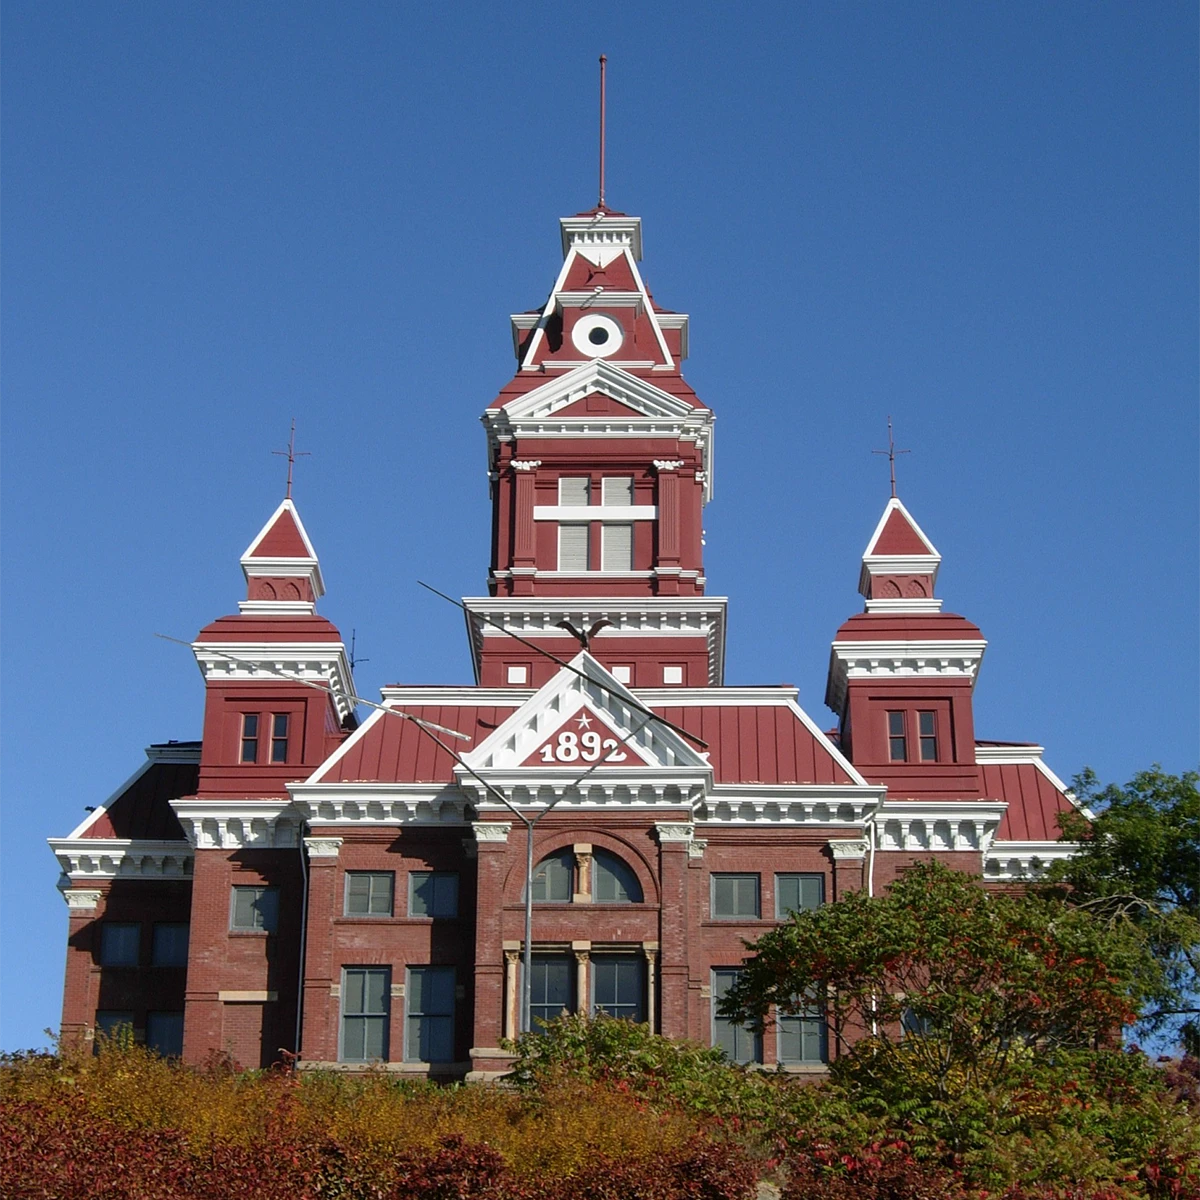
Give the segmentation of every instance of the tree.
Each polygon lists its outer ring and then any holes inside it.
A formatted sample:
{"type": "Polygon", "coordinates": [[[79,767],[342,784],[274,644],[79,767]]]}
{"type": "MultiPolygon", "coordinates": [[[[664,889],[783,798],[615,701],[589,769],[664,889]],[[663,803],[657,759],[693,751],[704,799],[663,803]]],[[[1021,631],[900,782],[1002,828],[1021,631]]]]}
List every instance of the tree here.
{"type": "Polygon", "coordinates": [[[1074,810],[1059,817],[1063,840],[1080,843],[1080,851],[1070,859],[1055,863],[1047,876],[1060,887],[1055,893],[1113,926],[1125,925],[1141,936],[1162,966],[1162,984],[1142,1013],[1142,1023],[1149,1029],[1176,1032],[1192,1054],[1200,1054],[1200,869],[1200,774],[1169,775],[1157,765],[1136,775],[1127,785],[1101,785],[1094,772],[1086,768],[1072,783],[1076,795],[1094,814],[1093,818],[1074,810]]]}
{"type": "Polygon", "coordinates": [[[761,1027],[776,1012],[792,1013],[811,1008],[818,997],[840,1056],[835,1068],[844,1078],[857,1072],[860,1081],[890,1079],[946,1108],[969,1091],[979,1094],[1006,1076],[1013,1063],[1112,1044],[1118,1031],[1135,1017],[1146,996],[1162,986],[1158,965],[1134,930],[1097,920],[1090,912],[1052,896],[987,892],[978,880],[931,862],[911,868],[881,897],[852,893],[838,903],[799,913],[752,944],[753,955],[721,1006],[725,1016],[761,1027]]]}

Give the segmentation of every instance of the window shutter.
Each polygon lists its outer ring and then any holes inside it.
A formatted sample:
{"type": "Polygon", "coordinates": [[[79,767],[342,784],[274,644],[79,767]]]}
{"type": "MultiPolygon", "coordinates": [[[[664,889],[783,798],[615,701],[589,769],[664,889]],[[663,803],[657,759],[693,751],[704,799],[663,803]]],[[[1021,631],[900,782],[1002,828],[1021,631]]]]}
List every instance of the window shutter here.
{"type": "Polygon", "coordinates": [[[559,478],[559,505],[564,506],[587,506],[589,502],[590,481],[588,477],[572,477],[568,476],[559,478]]]}
{"type": "Polygon", "coordinates": [[[589,549],[589,527],[585,524],[579,525],[562,525],[559,529],[559,571],[584,572],[588,571],[589,549]]]}
{"type": "Polygon", "coordinates": [[[633,477],[603,477],[602,482],[602,506],[630,506],[634,503],[633,496],[633,477]]]}
{"type": "Polygon", "coordinates": [[[632,569],[633,551],[633,525],[603,525],[602,530],[602,569],[606,571],[628,571],[632,569]]]}

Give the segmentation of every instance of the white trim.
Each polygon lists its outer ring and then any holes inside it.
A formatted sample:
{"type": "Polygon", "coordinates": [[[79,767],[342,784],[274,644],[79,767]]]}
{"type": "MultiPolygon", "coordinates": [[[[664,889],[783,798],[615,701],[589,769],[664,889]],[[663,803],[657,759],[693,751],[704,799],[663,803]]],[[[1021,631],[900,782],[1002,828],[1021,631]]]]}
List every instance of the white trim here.
{"type": "Polygon", "coordinates": [[[289,798],[273,799],[201,800],[194,797],[170,801],[171,807],[179,819],[189,843],[195,849],[292,848],[298,847],[302,816],[289,798]]]}
{"type": "Polygon", "coordinates": [[[1042,875],[1044,866],[1052,862],[1068,859],[1080,850],[1079,843],[1035,841],[993,841],[984,857],[982,873],[986,881],[1018,881],[1035,879],[1042,875]]]}
{"type": "Polygon", "coordinates": [[[838,640],[832,644],[825,703],[836,713],[842,713],[849,678],[920,678],[961,677],[970,679],[973,689],[987,644],[985,639],[930,639],[909,641],[899,640],[880,641],[838,640]]]}
{"type": "Polygon", "coordinates": [[[87,879],[135,878],[139,879],[190,878],[194,856],[193,848],[186,842],[174,840],[149,840],[69,837],[59,839],[49,837],[47,841],[65,875],[72,880],[87,879]]]}
{"type": "Polygon", "coordinates": [[[601,505],[574,506],[552,505],[537,505],[533,511],[533,519],[537,521],[626,523],[639,520],[654,520],[658,518],[658,509],[656,505],[605,506],[601,505]]]}
{"type": "MultiPolygon", "coordinates": [[[[383,709],[373,709],[365,721],[361,724],[339,745],[335,751],[319,764],[312,774],[303,782],[305,786],[320,783],[323,775],[365,737],[370,729],[384,716],[383,709]]],[[[297,784],[288,784],[289,792],[294,795],[297,784]]]]}
{"type": "Polygon", "coordinates": [[[1096,819],[1093,811],[1081,802],[1068,786],[1043,760],[1044,748],[1037,744],[998,746],[988,746],[975,743],[976,764],[981,765],[1025,764],[1034,766],[1070,803],[1090,820],[1096,819]]]}
{"type": "Polygon", "coordinates": [[[897,801],[885,800],[873,820],[877,847],[881,852],[896,851],[948,852],[963,851],[987,852],[1008,806],[1004,801],[978,800],[940,801],[909,800],[897,801]]]}
{"type": "Polygon", "coordinates": [[[263,682],[284,678],[279,673],[328,684],[339,716],[344,720],[353,710],[354,683],[344,645],[340,642],[237,642],[197,641],[191,645],[199,667],[206,681],[213,677],[228,680],[248,680],[263,682]]]}
{"type": "Polygon", "coordinates": [[[561,240],[564,257],[574,248],[596,252],[600,255],[608,252],[608,256],[602,263],[585,254],[595,265],[605,265],[627,247],[634,258],[640,260],[642,256],[641,219],[635,216],[619,216],[603,211],[595,214],[559,218],[561,240]]]}
{"type": "Polygon", "coordinates": [[[266,1003],[278,1001],[278,995],[277,991],[259,990],[223,990],[218,992],[218,1001],[224,1003],[266,1003]]]}
{"type": "Polygon", "coordinates": [[[713,787],[696,805],[695,814],[698,825],[705,827],[762,825],[866,828],[886,789],[849,785],[790,784],[786,785],[740,784],[721,784],[713,787]]]}
{"type": "Polygon", "coordinates": [[[940,563],[940,555],[928,537],[900,500],[896,497],[892,497],[888,502],[863,554],[864,559],[875,555],[875,547],[886,525],[889,518],[894,511],[900,512],[926,547],[930,557],[937,558],[940,563]]]}
{"type": "Polygon", "coordinates": [[[861,775],[850,761],[795,701],[789,701],[788,706],[817,741],[846,772],[853,782],[861,786],[870,786],[865,778],[861,775]]]}
{"type": "Polygon", "coordinates": [[[461,826],[467,822],[466,798],[453,783],[406,784],[382,781],[378,782],[348,781],[316,784],[289,784],[297,812],[313,826],[396,826],[413,824],[447,826],[461,826]]]}
{"type": "Polygon", "coordinates": [[[835,861],[860,861],[865,858],[869,850],[869,841],[865,838],[856,838],[854,839],[830,839],[827,844],[835,861]]]}
{"type": "Polygon", "coordinates": [[[310,601],[248,600],[238,601],[239,613],[255,615],[315,615],[315,603],[310,601]]]}
{"type": "Polygon", "coordinates": [[[79,889],[60,886],[60,892],[70,911],[75,912],[94,912],[98,906],[102,895],[101,891],[93,889],[79,889]]]}
{"type": "Polygon", "coordinates": [[[307,552],[307,558],[317,560],[317,555],[294,503],[290,498],[285,498],[279,505],[244,552],[241,558],[251,558],[266,535],[285,510],[289,512],[294,521],[307,552]]]}
{"type": "Polygon", "coordinates": [[[868,613],[880,612],[891,613],[934,613],[942,611],[943,599],[932,597],[893,598],[867,599],[865,608],[868,613]]]}
{"type": "Polygon", "coordinates": [[[328,858],[337,859],[344,839],[337,836],[317,835],[317,836],[304,836],[303,843],[309,858],[328,858]]]}
{"type": "MultiPolygon", "coordinates": [[[[382,699],[386,706],[404,708],[409,706],[430,705],[472,707],[505,707],[518,708],[536,691],[531,687],[482,687],[474,685],[390,685],[381,689],[382,699]]],[[[336,760],[344,750],[344,746],[322,766],[322,770],[336,760]]],[[[359,736],[357,730],[350,741],[359,736]]]]}
{"type": "Polygon", "coordinates": [[[275,575],[308,577],[312,585],[315,598],[319,600],[325,591],[323,580],[317,555],[293,501],[286,497],[280,504],[241,556],[240,562],[247,581],[253,576],[275,575]],[[306,556],[279,558],[256,557],[255,552],[269,531],[285,510],[290,513],[307,552],[306,556]]]}

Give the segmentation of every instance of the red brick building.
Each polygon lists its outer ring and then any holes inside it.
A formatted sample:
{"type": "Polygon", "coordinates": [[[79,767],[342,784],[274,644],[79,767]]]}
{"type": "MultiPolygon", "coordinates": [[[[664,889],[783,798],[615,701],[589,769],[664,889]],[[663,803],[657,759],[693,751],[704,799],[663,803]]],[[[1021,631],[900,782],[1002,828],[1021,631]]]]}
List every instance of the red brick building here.
{"type": "Polygon", "coordinates": [[[219,1050],[252,1067],[290,1050],[308,1064],[383,1061],[399,1071],[485,1076],[506,1066],[500,1044],[520,1023],[527,817],[534,830],[532,1016],[598,1009],[648,1022],[663,1034],[721,1043],[735,1058],[819,1070],[827,1052],[819,1021],[793,1016],[758,1038],[719,1020],[714,1009],[751,940],[795,908],[835,901],[848,889],[882,889],[910,862],[929,855],[997,882],[1025,878],[1058,854],[1056,814],[1073,803],[1034,745],[977,741],[971,701],[986,643],[979,629],[934,598],[940,555],[899,499],[888,502],[862,557],[859,585],[866,607],[835,632],[826,695],[839,732],[825,735],[787,687],[724,687],[726,599],[706,595],[701,514],[712,490],[714,413],[684,381],[689,318],[656,305],[640,277],[641,221],[602,208],[561,220],[564,265],[544,307],[512,317],[517,373],[484,412],[492,509],[492,555],[487,595],[463,601],[476,686],[392,687],[359,725],[349,661],[340,631],[314,611],[324,589],[318,558],[291,499],[279,506],[242,557],[247,599],[200,632],[193,647],[207,689],[202,741],[152,746],[141,770],[67,838],[52,839],[70,915],[63,1025],[68,1037],[126,1023],[154,1046],[194,1061],[219,1050]]]}

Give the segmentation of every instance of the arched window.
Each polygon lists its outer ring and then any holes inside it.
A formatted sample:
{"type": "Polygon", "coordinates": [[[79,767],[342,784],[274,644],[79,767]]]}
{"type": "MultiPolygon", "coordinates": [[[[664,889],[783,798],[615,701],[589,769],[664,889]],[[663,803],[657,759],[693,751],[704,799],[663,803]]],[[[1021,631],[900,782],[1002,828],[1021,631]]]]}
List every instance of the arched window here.
{"type": "Polygon", "coordinates": [[[534,869],[532,884],[532,897],[534,902],[559,903],[570,903],[573,895],[575,866],[573,851],[568,848],[550,855],[543,859],[534,869]]]}
{"type": "Polygon", "coordinates": [[[597,848],[593,854],[593,900],[598,903],[642,903],[643,895],[639,882],[633,870],[618,856],[606,850],[597,848]]]}

